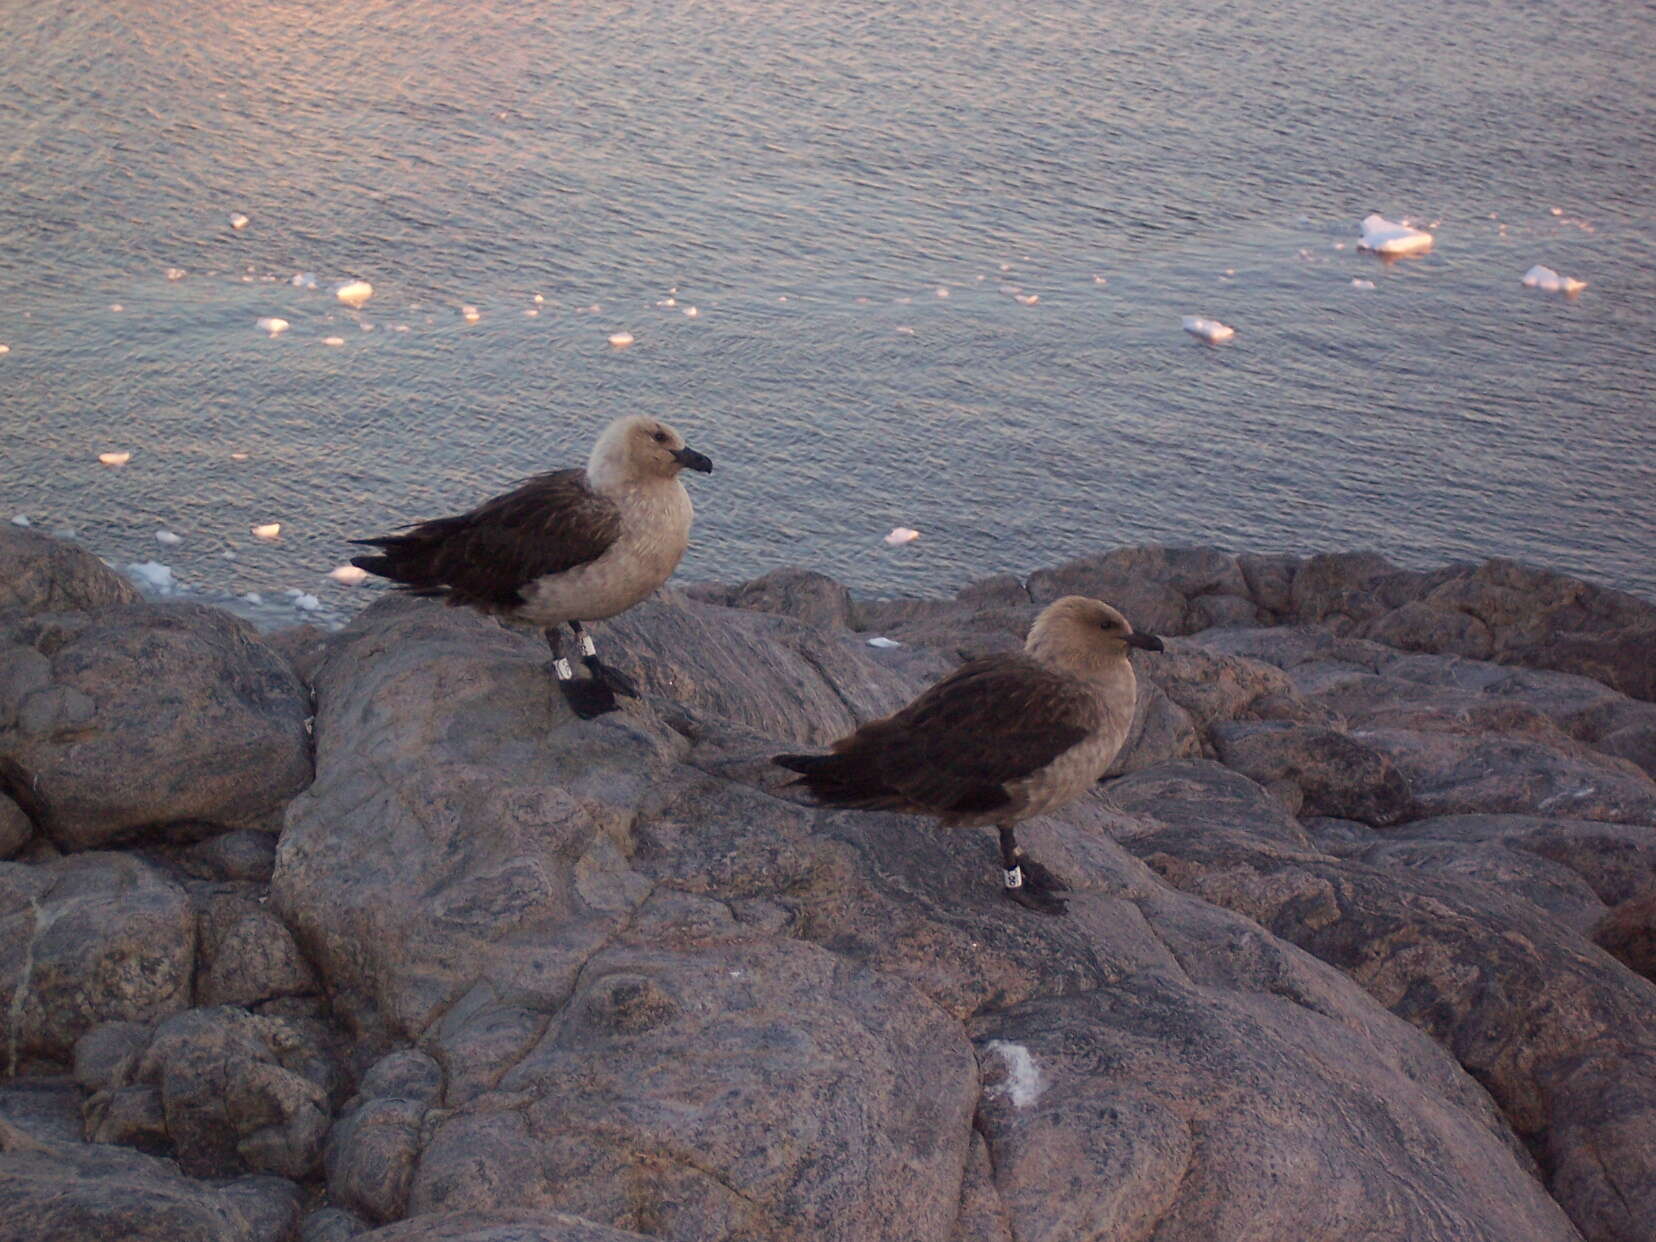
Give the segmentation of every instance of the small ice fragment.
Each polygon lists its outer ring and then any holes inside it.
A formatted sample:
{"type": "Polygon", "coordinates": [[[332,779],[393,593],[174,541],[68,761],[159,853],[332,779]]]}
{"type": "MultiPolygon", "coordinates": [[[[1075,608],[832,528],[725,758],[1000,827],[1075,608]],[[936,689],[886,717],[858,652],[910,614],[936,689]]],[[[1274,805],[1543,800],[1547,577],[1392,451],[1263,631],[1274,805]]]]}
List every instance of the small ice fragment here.
{"type": "Polygon", "coordinates": [[[540,305],[544,303],[545,299],[543,295],[539,293],[533,295],[532,300],[536,305],[540,305]]]}
{"type": "Polygon", "coordinates": [[[1401,256],[1425,253],[1433,247],[1432,233],[1401,223],[1393,222],[1376,213],[1371,213],[1362,220],[1362,236],[1357,247],[1386,256],[1401,256]]]}
{"type": "Polygon", "coordinates": [[[183,538],[169,530],[163,529],[155,532],[155,537],[158,543],[167,546],[173,546],[181,543],[183,538]]]}
{"type": "Polygon", "coordinates": [[[1033,294],[1024,294],[1020,293],[1014,295],[1016,301],[1021,305],[1030,306],[1037,304],[1039,301],[1039,295],[1033,294]]]}
{"type": "Polygon", "coordinates": [[[902,645],[899,641],[882,636],[876,636],[867,640],[867,645],[881,649],[889,649],[898,647],[902,645]]]}
{"type": "Polygon", "coordinates": [[[290,325],[288,321],[279,317],[261,317],[256,322],[256,326],[273,338],[288,329],[290,325]]]}
{"type": "Polygon", "coordinates": [[[374,324],[371,322],[363,321],[358,324],[359,330],[363,332],[370,332],[374,330],[374,324]]]}
{"type": "Polygon", "coordinates": [[[405,324],[394,324],[392,330],[397,333],[405,333],[410,331],[409,325],[405,324]]]}
{"type": "Polygon", "coordinates": [[[1572,296],[1577,294],[1587,286],[1587,281],[1563,276],[1552,269],[1542,265],[1535,265],[1522,277],[1522,284],[1527,287],[1537,288],[1550,292],[1557,292],[1572,296]]]}
{"type": "Polygon", "coordinates": [[[1218,343],[1229,340],[1236,335],[1236,330],[1232,327],[1216,320],[1195,316],[1183,316],[1182,326],[1185,331],[1210,343],[1218,343]]]}
{"type": "Polygon", "coordinates": [[[295,287],[302,289],[314,289],[318,287],[318,279],[314,274],[307,272],[300,272],[293,276],[290,283],[295,287]]]}
{"type": "Polygon", "coordinates": [[[237,461],[245,461],[249,459],[249,454],[245,452],[232,452],[230,455],[231,459],[237,461]]]}
{"type": "Polygon", "coordinates": [[[627,347],[634,343],[635,339],[631,333],[624,331],[620,331],[611,334],[607,339],[609,344],[617,349],[627,347]]]}
{"type": "Polygon", "coordinates": [[[1375,282],[1360,278],[1352,278],[1350,283],[1353,288],[1365,290],[1372,290],[1376,288],[1375,282]]]}
{"type": "Polygon", "coordinates": [[[1002,272],[1011,272],[1013,265],[1009,262],[1001,262],[998,269],[1002,272]]]}
{"type": "Polygon", "coordinates": [[[26,514],[20,513],[13,516],[11,520],[14,525],[21,527],[28,527],[33,524],[26,514]]]}
{"type": "Polygon", "coordinates": [[[116,303],[110,306],[111,312],[120,313],[124,311],[124,304],[116,303]]]}
{"type": "Polygon", "coordinates": [[[342,283],[335,288],[334,292],[338,301],[357,310],[372,297],[374,291],[371,283],[364,280],[357,279],[342,283]]]}
{"type": "Polygon", "coordinates": [[[171,593],[176,587],[176,580],[170,567],[156,561],[128,564],[127,571],[130,576],[161,594],[171,593]]]}
{"type": "Polygon", "coordinates": [[[323,344],[329,346],[341,346],[345,343],[344,338],[337,336],[330,336],[322,339],[323,344]]]}
{"type": "Polygon", "coordinates": [[[1346,247],[1346,243],[1342,241],[1337,241],[1333,243],[1331,248],[1337,251],[1343,251],[1346,247]]]}
{"type": "Polygon", "coordinates": [[[479,321],[480,317],[480,312],[476,306],[467,304],[460,307],[460,313],[465,322],[470,323],[475,323],[479,321]]]}
{"type": "Polygon", "coordinates": [[[1563,213],[1563,208],[1556,206],[1554,206],[1549,209],[1551,214],[1555,216],[1561,216],[1563,213]]]}
{"type": "Polygon", "coordinates": [[[187,275],[183,269],[175,267],[170,267],[165,270],[165,276],[168,281],[177,281],[182,279],[187,275]]]}
{"type": "Polygon", "coordinates": [[[698,307],[693,306],[684,307],[682,313],[689,318],[698,318],[700,313],[698,307]]]}
{"type": "Polygon", "coordinates": [[[273,540],[279,537],[281,529],[280,523],[257,524],[251,527],[251,533],[257,538],[265,540],[273,540]]]}
{"type": "Polygon", "coordinates": [[[658,301],[654,304],[659,308],[674,308],[678,305],[676,298],[668,297],[658,301]]]}
{"type": "Polygon", "coordinates": [[[293,603],[295,607],[303,611],[317,611],[321,606],[318,596],[302,593],[293,598],[293,603]]]}
{"type": "Polygon", "coordinates": [[[237,559],[237,553],[233,550],[228,549],[221,552],[222,558],[233,561],[237,559]]]}
{"type": "Polygon", "coordinates": [[[100,453],[98,459],[100,463],[110,466],[121,466],[127,464],[131,458],[131,452],[123,450],[100,453]]]}
{"type": "Polygon", "coordinates": [[[941,299],[945,299],[950,296],[950,292],[948,288],[944,287],[938,287],[935,291],[935,296],[941,299]]]}
{"type": "Polygon", "coordinates": [[[9,354],[11,347],[6,344],[0,344],[0,355],[9,354]]]}
{"type": "Polygon", "coordinates": [[[912,304],[912,297],[906,296],[900,296],[893,299],[895,304],[904,305],[912,304]]]}
{"type": "Polygon", "coordinates": [[[902,325],[895,328],[895,334],[915,336],[916,330],[913,326],[902,325]]]}
{"type": "Polygon", "coordinates": [[[534,318],[540,315],[539,309],[535,307],[528,307],[521,312],[525,317],[534,318]]]}
{"type": "Polygon", "coordinates": [[[1108,281],[1107,277],[1096,274],[1091,278],[1095,284],[1102,286],[1107,285],[1108,281]]]}
{"type": "Polygon", "coordinates": [[[893,546],[897,546],[909,543],[919,538],[919,531],[905,527],[897,527],[884,537],[884,543],[893,546]]]}
{"type": "Polygon", "coordinates": [[[245,228],[250,222],[249,217],[239,212],[229,214],[228,221],[233,230],[240,230],[245,228]]]}
{"type": "Polygon", "coordinates": [[[252,605],[261,605],[263,601],[262,597],[259,593],[250,591],[240,596],[242,600],[252,605]]]}
{"type": "Polygon", "coordinates": [[[359,585],[368,577],[367,571],[353,564],[343,564],[329,571],[328,577],[343,584],[352,586],[359,585]]]}

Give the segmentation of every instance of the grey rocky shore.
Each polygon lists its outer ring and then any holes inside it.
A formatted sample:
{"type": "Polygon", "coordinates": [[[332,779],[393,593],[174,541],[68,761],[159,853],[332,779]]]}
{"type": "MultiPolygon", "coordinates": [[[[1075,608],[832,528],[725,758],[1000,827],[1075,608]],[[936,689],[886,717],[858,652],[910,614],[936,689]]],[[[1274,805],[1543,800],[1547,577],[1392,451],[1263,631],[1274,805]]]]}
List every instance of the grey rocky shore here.
{"type": "Polygon", "coordinates": [[[1372,554],[1241,558],[1205,549],[1127,548],[932,601],[863,601],[822,575],[786,570],[745,585],[674,589],[601,629],[602,649],[647,692],[618,714],[578,722],[552,688],[540,638],[424,601],[382,597],[342,631],[266,634],[209,607],[147,603],[89,553],[28,531],[0,531],[0,894],[0,1239],[172,1242],[622,1242],[626,1239],[1007,1242],[1260,1239],[1650,1242],[1656,1217],[1656,606],[1510,561],[1405,573],[1372,554]],[[993,837],[894,815],[814,810],[790,795],[770,753],[823,743],[898,705],[963,658],[1016,645],[1039,604],[1078,591],[1110,600],[1169,649],[1140,658],[1140,717],[1112,781],[1021,835],[1074,889],[1068,917],[1048,918],[1006,902],[993,885],[993,837]]]}

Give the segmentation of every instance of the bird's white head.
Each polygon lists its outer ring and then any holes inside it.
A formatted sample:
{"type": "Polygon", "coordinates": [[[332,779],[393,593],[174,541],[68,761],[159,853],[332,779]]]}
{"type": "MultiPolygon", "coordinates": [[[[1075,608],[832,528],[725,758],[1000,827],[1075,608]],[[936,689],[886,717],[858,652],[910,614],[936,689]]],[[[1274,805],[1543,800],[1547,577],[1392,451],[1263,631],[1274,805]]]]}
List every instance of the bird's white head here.
{"type": "Polygon", "coordinates": [[[1117,609],[1100,600],[1083,596],[1067,596],[1053,602],[1037,616],[1026,641],[1026,650],[1037,659],[1081,676],[1100,676],[1126,666],[1129,649],[1163,651],[1163,642],[1154,634],[1136,631],[1117,609]]]}
{"type": "Polygon", "coordinates": [[[600,491],[657,480],[672,480],[685,468],[708,474],[713,469],[710,459],[688,447],[682,435],[668,423],[648,416],[630,415],[615,419],[600,436],[590,455],[587,471],[591,486],[600,491]]]}

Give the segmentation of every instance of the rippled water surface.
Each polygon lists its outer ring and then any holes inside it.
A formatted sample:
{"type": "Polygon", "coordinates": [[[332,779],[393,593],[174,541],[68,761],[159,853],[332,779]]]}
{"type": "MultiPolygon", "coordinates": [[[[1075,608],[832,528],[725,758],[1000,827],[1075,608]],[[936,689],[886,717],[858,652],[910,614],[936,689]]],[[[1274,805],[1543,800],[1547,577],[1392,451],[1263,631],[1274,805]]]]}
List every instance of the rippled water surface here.
{"type": "Polygon", "coordinates": [[[530,472],[576,462],[608,417],[635,409],[673,418],[718,467],[691,480],[700,513],[685,576],[732,580],[797,562],[873,591],[918,594],[1124,542],[1208,543],[1263,552],[1374,546],[1409,564],[1506,553],[1656,596],[1656,420],[1653,415],[1656,16],[1648,6],[1590,2],[1437,5],[1071,3],[507,3],[0,2],[0,515],[78,534],[114,563],[163,560],[187,589],[213,596],[313,591],[335,616],[367,597],[323,577],[348,554],[344,540],[469,505],[530,472]],[[1433,227],[1433,253],[1389,265],[1355,251],[1358,220],[1371,209],[1433,227]],[[1537,262],[1591,282],[1575,301],[1519,286],[1537,262]],[[1179,331],[1188,313],[1224,319],[1239,336],[1212,348],[1179,331]],[[350,276],[371,280],[375,296],[355,312],[330,293],[350,276]],[[897,524],[922,532],[900,549],[880,541],[897,524]],[[251,524],[280,521],[279,542],[251,539],[251,524]],[[254,321],[272,315],[292,325],[272,339],[254,321]]]}

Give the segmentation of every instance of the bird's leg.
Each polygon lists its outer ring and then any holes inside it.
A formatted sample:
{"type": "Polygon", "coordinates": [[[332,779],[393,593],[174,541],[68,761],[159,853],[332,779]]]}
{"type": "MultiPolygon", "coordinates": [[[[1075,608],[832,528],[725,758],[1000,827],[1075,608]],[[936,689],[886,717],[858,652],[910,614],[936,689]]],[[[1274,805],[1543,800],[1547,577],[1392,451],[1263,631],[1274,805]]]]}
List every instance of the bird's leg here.
{"type": "Polygon", "coordinates": [[[1025,907],[1044,913],[1057,915],[1067,912],[1067,902],[1055,894],[1068,891],[1066,886],[1044,866],[1028,858],[1016,841],[1014,825],[998,826],[1003,874],[1004,891],[1007,897],[1025,907]]]}
{"type": "Polygon", "coordinates": [[[588,719],[617,709],[618,705],[609,686],[599,679],[575,681],[572,668],[562,652],[562,635],[559,626],[549,626],[544,632],[553,657],[553,669],[558,685],[570,707],[579,718],[588,719]]]}
{"type": "Polygon", "coordinates": [[[641,697],[638,688],[629,677],[601,661],[597,655],[593,641],[579,621],[573,620],[568,623],[577,639],[584,664],[593,678],[606,684],[614,691],[632,698],[641,697]]]}

